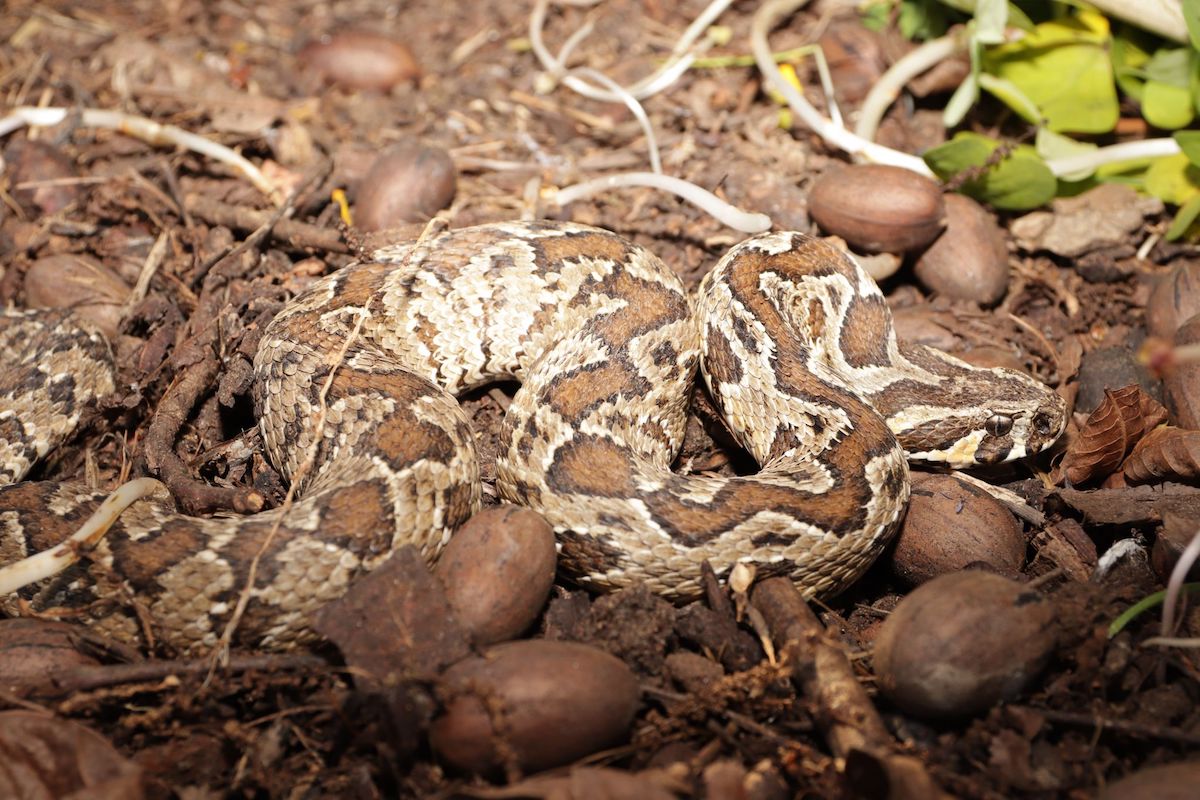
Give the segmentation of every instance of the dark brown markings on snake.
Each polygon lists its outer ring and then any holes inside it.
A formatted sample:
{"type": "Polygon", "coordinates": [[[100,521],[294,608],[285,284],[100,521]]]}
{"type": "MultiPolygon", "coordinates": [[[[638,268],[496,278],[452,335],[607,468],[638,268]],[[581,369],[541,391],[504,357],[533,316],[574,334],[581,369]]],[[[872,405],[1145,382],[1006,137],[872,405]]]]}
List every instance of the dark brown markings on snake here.
{"type": "Polygon", "coordinates": [[[152,589],[158,586],[157,579],[166,571],[181,561],[191,557],[205,546],[207,539],[193,521],[183,517],[170,517],[159,528],[136,540],[131,540],[126,536],[113,537],[109,544],[115,570],[139,589],[152,589]]]}
{"type": "Polygon", "coordinates": [[[677,363],[678,355],[678,351],[673,343],[664,341],[658,345],[651,351],[650,355],[656,366],[663,367],[669,367],[677,363]]]}
{"type": "Polygon", "coordinates": [[[49,381],[47,389],[47,395],[52,403],[70,408],[73,404],[76,387],[76,381],[73,375],[66,374],[58,376],[53,380],[49,381]]]}
{"type": "MultiPolygon", "coordinates": [[[[965,427],[969,429],[975,427],[969,419],[965,421],[960,418],[950,417],[919,424],[897,433],[897,438],[908,452],[924,452],[944,449],[963,436],[965,427]]],[[[983,420],[979,419],[977,427],[982,427],[983,420]]]]}
{"type": "Polygon", "coordinates": [[[707,327],[707,339],[705,359],[706,368],[708,373],[715,383],[740,384],[744,377],[744,373],[740,361],[733,352],[728,341],[723,333],[710,323],[707,327]]]}
{"type": "Polygon", "coordinates": [[[870,499],[870,490],[863,486],[861,492],[855,490],[852,482],[846,482],[843,487],[819,495],[797,488],[764,483],[752,478],[733,478],[713,496],[711,501],[695,502],[683,498],[686,486],[677,484],[680,476],[673,476],[666,488],[640,496],[655,520],[676,540],[685,546],[694,547],[708,542],[765,511],[775,511],[838,535],[857,529],[865,523],[867,503],[870,499]]]}
{"type": "Polygon", "coordinates": [[[339,306],[347,306],[362,307],[381,291],[388,271],[397,269],[396,265],[388,265],[372,262],[365,262],[348,268],[338,273],[333,294],[339,306]]]}
{"type": "Polygon", "coordinates": [[[400,468],[424,459],[432,459],[438,462],[449,462],[456,451],[456,443],[450,434],[440,426],[419,419],[404,405],[378,423],[372,436],[376,448],[393,467],[400,468]]]}
{"type": "Polygon", "coordinates": [[[589,294],[598,293],[612,297],[623,298],[628,302],[623,308],[599,315],[589,327],[615,348],[620,347],[639,335],[658,328],[667,323],[689,318],[690,310],[686,298],[681,294],[660,283],[642,280],[631,275],[618,265],[611,273],[598,282],[584,287],[576,301],[585,303],[589,294]]]}
{"type": "Polygon", "coordinates": [[[341,486],[330,492],[325,502],[320,523],[320,535],[323,542],[335,544],[361,557],[378,554],[390,546],[393,514],[392,506],[387,497],[387,490],[381,480],[363,481],[341,486]]]}
{"type": "Polygon", "coordinates": [[[651,388],[649,383],[633,369],[626,359],[614,356],[599,364],[583,366],[572,372],[558,375],[552,379],[542,395],[546,404],[567,420],[576,420],[602,403],[613,400],[622,394],[635,396],[648,393],[651,388]]]}
{"type": "Polygon", "coordinates": [[[459,482],[450,486],[446,493],[445,502],[444,523],[447,528],[454,528],[466,521],[475,512],[474,491],[474,485],[469,482],[459,482]]]}
{"type": "Polygon", "coordinates": [[[749,328],[748,323],[739,315],[734,315],[731,320],[734,333],[742,343],[744,349],[751,354],[755,354],[759,353],[760,343],[758,339],[749,328]]]}
{"type": "Polygon", "coordinates": [[[608,260],[618,264],[624,262],[629,254],[631,245],[620,237],[607,232],[596,230],[586,230],[577,232],[573,231],[560,235],[541,236],[530,241],[536,252],[540,251],[541,257],[535,260],[548,265],[555,265],[561,262],[578,262],[584,258],[608,260]]]}
{"type": "Polygon", "coordinates": [[[948,362],[941,354],[925,346],[900,341],[898,346],[902,355],[916,366],[938,376],[947,377],[959,377],[974,378],[978,377],[972,370],[966,367],[948,362]]]}
{"type": "Polygon", "coordinates": [[[847,308],[838,343],[845,360],[852,367],[885,366],[889,364],[887,333],[891,331],[891,316],[883,298],[879,296],[855,297],[847,308]]]}
{"type": "Polygon", "coordinates": [[[63,515],[46,513],[47,508],[55,498],[57,484],[44,482],[26,482],[0,488],[0,512],[16,512],[18,531],[10,532],[23,538],[28,552],[39,552],[52,548],[70,536],[77,528],[82,517],[89,515],[97,503],[83,503],[69,513],[63,515]]]}
{"type": "Polygon", "coordinates": [[[580,494],[605,497],[621,497],[634,495],[633,475],[634,465],[628,450],[610,440],[594,436],[577,435],[574,439],[558,447],[553,462],[548,469],[545,480],[547,485],[565,494],[580,494]]]}
{"type": "MultiPolygon", "coordinates": [[[[625,557],[622,549],[608,543],[605,537],[596,536],[567,530],[556,532],[556,538],[560,546],[559,565],[565,573],[580,575],[600,573],[620,568],[625,557]]],[[[618,528],[622,526],[622,520],[608,520],[609,527],[618,528]]]]}

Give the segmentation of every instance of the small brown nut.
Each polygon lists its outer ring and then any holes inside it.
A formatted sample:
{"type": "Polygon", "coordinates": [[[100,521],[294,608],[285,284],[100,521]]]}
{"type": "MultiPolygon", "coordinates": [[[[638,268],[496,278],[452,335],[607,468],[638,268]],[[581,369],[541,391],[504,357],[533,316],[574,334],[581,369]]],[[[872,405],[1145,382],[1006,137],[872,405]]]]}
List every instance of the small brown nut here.
{"type": "Polygon", "coordinates": [[[933,180],[901,167],[874,164],[849,166],[822,174],[813,184],[809,197],[809,214],[824,230],[841,237],[854,247],[867,251],[903,252],[922,248],[929,244],[942,232],[945,221],[945,206],[941,189],[933,180]]]}
{"type": "Polygon", "coordinates": [[[1189,260],[1173,268],[1156,281],[1146,305],[1145,316],[1147,332],[1152,336],[1170,340],[1182,323],[1200,312],[1200,261],[1189,260]]]}
{"type": "Polygon", "coordinates": [[[444,585],[447,600],[457,619],[476,645],[486,645],[514,638],[526,630],[544,607],[554,581],[557,559],[553,529],[539,514],[528,509],[508,505],[484,509],[472,517],[453,535],[434,568],[434,573],[444,585]]]}
{"type": "Polygon", "coordinates": [[[439,683],[439,696],[444,699],[444,712],[432,724],[430,735],[432,747],[445,762],[459,769],[482,774],[504,765],[507,753],[524,772],[538,771],[565,764],[615,744],[626,738],[639,700],[637,678],[623,662],[602,650],[580,643],[542,640],[523,640],[493,646],[480,657],[469,658],[447,669],[439,683]]]}
{"type": "Polygon", "coordinates": [[[985,306],[999,302],[1006,292],[1009,277],[1008,256],[1004,235],[991,213],[973,199],[960,194],[949,194],[944,197],[946,229],[918,258],[914,266],[914,274],[925,286],[943,296],[972,301],[985,306]]]}
{"type": "Polygon", "coordinates": [[[396,85],[418,79],[422,71],[406,46],[388,37],[368,31],[346,30],[321,40],[308,43],[297,56],[304,67],[319,74],[325,81],[351,89],[386,91],[396,85]]]}
{"type": "Polygon", "coordinates": [[[358,189],[354,210],[355,226],[365,231],[378,231],[411,222],[424,222],[451,203],[456,191],[456,173],[453,161],[445,150],[410,141],[392,147],[374,162],[358,189]]]}
{"type": "Polygon", "coordinates": [[[76,645],[83,630],[80,626],[59,622],[29,618],[0,619],[0,688],[13,693],[55,694],[52,682],[54,674],[74,667],[98,665],[98,661],[80,650],[76,645]]]}
{"type": "Polygon", "coordinates": [[[951,475],[923,473],[912,473],[912,497],[892,555],[892,568],[896,575],[910,587],[922,584],[940,575],[957,571],[973,564],[983,564],[1000,575],[1017,576],[1025,560],[1026,542],[1019,524],[1011,512],[983,490],[966,484],[951,475]]]}
{"type": "Polygon", "coordinates": [[[1200,785],[1200,761],[1195,760],[1151,767],[1139,770],[1105,787],[1097,796],[1097,800],[1193,800],[1200,785]]]}
{"type": "Polygon", "coordinates": [[[25,292],[27,305],[31,308],[70,308],[79,317],[93,323],[112,341],[116,335],[124,306],[130,291],[129,286],[103,264],[86,255],[61,253],[38,259],[32,264],[25,275],[25,292]]]}
{"type": "Polygon", "coordinates": [[[80,176],[75,163],[57,148],[45,142],[14,139],[4,152],[4,158],[14,199],[27,209],[39,211],[42,215],[51,215],[81,201],[85,194],[85,185],[71,180],[80,176]]]}
{"type": "MultiPolygon", "coordinates": [[[[1191,430],[1200,430],[1200,361],[1193,359],[1182,359],[1163,377],[1164,401],[1170,413],[1170,419],[1176,426],[1191,430]]],[[[1200,313],[1191,317],[1176,330],[1173,341],[1176,348],[1193,345],[1200,345],[1200,313]]]]}
{"type": "Polygon", "coordinates": [[[916,588],[902,601],[883,624],[875,643],[875,670],[881,691],[905,712],[921,717],[953,718],[982,712],[997,702],[1017,696],[1044,665],[1055,645],[1054,607],[1040,595],[1011,580],[984,571],[968,570],[940,576],[916,588]]]}

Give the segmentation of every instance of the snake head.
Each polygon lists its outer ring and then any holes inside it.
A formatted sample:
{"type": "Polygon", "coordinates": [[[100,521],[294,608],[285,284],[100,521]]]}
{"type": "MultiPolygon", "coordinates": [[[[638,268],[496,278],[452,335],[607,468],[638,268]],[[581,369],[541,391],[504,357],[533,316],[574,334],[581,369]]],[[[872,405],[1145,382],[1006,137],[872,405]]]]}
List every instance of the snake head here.
{"type": "Polygon", "coordinates": [[[972,379],[949,381],[943,386],[942,405],[915,405],[888,417],[888,422],[911,460],[940,463],[953,468],[965,468],[1014,460],[1038,453],[1055,442],[1065,427],[1067,418],[1065,401],[1047,387],[1028,376],[1010,369],[977,370],[972,379]]]}

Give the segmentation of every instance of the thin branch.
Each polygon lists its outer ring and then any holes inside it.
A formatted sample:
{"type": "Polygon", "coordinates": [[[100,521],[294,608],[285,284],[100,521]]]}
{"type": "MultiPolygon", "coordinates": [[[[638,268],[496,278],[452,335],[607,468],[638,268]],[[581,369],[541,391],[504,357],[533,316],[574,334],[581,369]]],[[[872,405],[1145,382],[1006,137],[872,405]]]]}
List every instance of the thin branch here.
{"type": "Polygon", "coordinates": [[[164,125],[149,119],[108,110],[87,108],[79,110],[62,107],[24,107],[13,108],[6,117],[0,119],[0,138],[24,126],[45,127],[59,124],[76,113],[82,126],[116,130],[155,145],[174,145],[201,154],[228,165],[241,174],[257,188],[278,203],[284,199],[280,192],[255,165],[230,148],[172,125],[164,125]]]}

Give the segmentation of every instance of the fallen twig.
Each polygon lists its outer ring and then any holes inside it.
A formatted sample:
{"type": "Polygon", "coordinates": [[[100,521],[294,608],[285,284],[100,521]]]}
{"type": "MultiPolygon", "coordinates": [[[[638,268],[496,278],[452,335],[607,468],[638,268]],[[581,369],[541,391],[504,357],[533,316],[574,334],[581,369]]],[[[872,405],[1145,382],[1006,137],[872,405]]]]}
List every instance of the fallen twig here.
{"type": "Polygon", "coordinates": [[[225,226],[235,230],[254,232],[269,224],[269,235],[274,239],[298,248],[309,248],[336,253],[350,253],[350,248],[343,240],[341,233],[337,230],[281,218],[277,219],[271,224],[276,213],[222,203],[198,194],[190,194],[185,197],[184,203],[189,212],[211,224],[225,226]]]}
{"type": "Polygon", "coordinates": [[[789,579],[777,576],[757,584],[752,591],[752,602],[766,621],[777,650],[790,670],[793,683],[814,703],[817,720],[832,751],[846,769],[847,778],[855,785],[860,780],[885,780],[885,796],[891,800],[926,800],[945,797],[919,759],[899,753],[886,727],[857,678],[845,652],[830,636],[789,579]]]}

